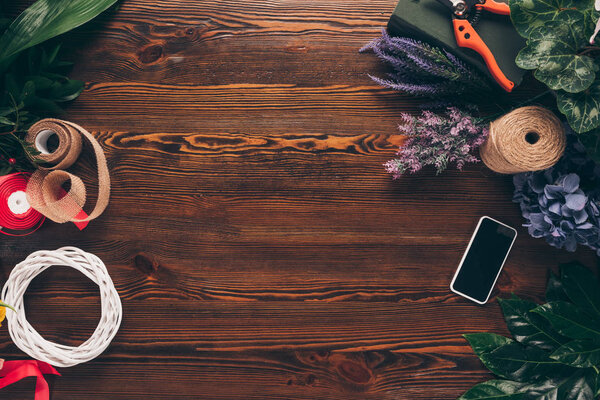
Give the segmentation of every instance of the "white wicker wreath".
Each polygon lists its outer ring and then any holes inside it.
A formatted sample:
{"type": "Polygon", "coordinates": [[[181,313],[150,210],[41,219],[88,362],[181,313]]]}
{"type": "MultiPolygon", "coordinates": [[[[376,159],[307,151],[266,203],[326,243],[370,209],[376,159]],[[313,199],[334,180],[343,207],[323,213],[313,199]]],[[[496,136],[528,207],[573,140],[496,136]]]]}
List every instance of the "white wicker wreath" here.
{"type": "Polygon", "coordinates": [[[9,331],[11,337],[16,346],[31,357],[58,367],[68,367],[92,360],[102,353],[109,345],[119,328],[122,318],[122,305],[118,294],[103,262],[96,256],[74,247],[64,247],[54,251],[38,251],[31,254],[22,262],[16,265],[2,290],[2,300],[14,307],[17,313],[8,311],[7,316],[9,331]],[[78,270],[98,285],[100,289],[101,301],[101,318],[99,324],[90,338],[84,343],[77,347],[62,345],[47,341],[30,325],[26,318],[26,314],[24,309],[23,296],[31,281],[38,275],[52,266],[66,266],[78,270]]]}

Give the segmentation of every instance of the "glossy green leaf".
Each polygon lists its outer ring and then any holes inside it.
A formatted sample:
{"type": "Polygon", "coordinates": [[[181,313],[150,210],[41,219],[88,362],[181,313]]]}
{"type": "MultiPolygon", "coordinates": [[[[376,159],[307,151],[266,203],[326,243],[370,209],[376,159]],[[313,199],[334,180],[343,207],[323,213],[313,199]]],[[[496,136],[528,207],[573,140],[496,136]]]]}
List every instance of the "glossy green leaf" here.
{"type": "Polygon", "coordinates": [[[600,320],[600,286],[598,279],[590,269],[577,262],[566,264],[560,266],[562,285],[567,295],[574,304],[580,308],[593,314],[600,320]]]}
{"type": "Polygon", "coordinates": [[[15,19],[0,38],[0,63],[28,48],[73,29],[92,19],[115,3],[117,0],[38,0],[15,19]]]}
{"type": "Polygon", "coordinates": [[[462,336],[468,341],[474,352],[478,357],[491,352],[496,349],[502,346],[507,344],[514,343],[512,339],[499,335],[491,333],[475,333],[471,334],[466,334],[462,336]]]}
{"type": "Polygon", "coordinates": [[[485,366],[492,372],[502,378],[522,382],[526,382],[543,377],[559,376],[562,374],[569,373],[569,368],[560,362],[549,358],[549,353],[534,347],[526,347],[518,343],[511,343],[500,347],[489,353],[482,355],[481,359],[485,366]]]}
{"type": "Polygon", "coordinates": [[[491,380],[486,382],[476,385],[460,397],[458,400],[523,400],[528,399],[526,385],[516,382],[504,380],[491,380]]]}
{"type": "Polygon", "coordinates": [[[565,10],[577,9],[583,11],[592,19],[594,0],[509,0],[512,21],[518,33],[525,38],[529,38],[530,33],[534,29],[558,18],[561,13],[565,10]]]}
{"type": "Polygon", "coordinates": [[[596,79],[588,89],[579,93],[571,93],[561,90],[557,91],[557,105],[560,112],[565,115],[569,124],[575,132],[580,133],[587,132],[600,126],[600,79],[596,79]]]}
{"type": "Polygon", "coordinates": [[[553,353],[551,354],[550,358],[578,368],[589,368],[600,365],[600,344],[590,340],[574,340],[562,346],[553,353]]]}
{"type": "Polygon", "coordinates": [[[588,88],[594,81],[596,77],[594,60],[589,56],[580,54],[579,50],[587,45],[589,30],[585,29],[585,15],[577,10],[569,10],[561,13],[561,19],[548,22],[532,30],[526,45],[519,53],[516,58],[517,65],[522,68],[536,70],[534,76],[553,90],[564,90],[571,93],[578,93],[588,88]]]}
{"type": "Polygon", "coordinates": [[[532,311],[537,313],[545,318],[551,323],[552,327],[562,335],[574,339],[600,339],[600,322],[592,318],[587,314],[583,312],[574,305],[563,301],[554,301],[539,306],[532,311]]]}
{"type": "Polygon", "coordinates": [[[589,371],[585,370],[576,370],[577,372],[570,376],[566,376],[562,378],[537,382],[528,386],[529,395],[528,399],[535,400],[593,400],[594,394],[594,389],[592,386],[591,375],[589,371]]]}
{"type": "Polygon", "coordinates": [[[547,320],[539,315],[530,311],[538,306],[537,304],[517,297],[509,299],[497,299],[502,309],[507,326],[514,338],[522,344],[534,346],[547,350],[554,350],[560,347],[567,340],[555,331],[547,320]]]}
{"type": "Polygon", "coordinates": [[[550,270],[549,274],[545,296],[547,302],[556,301],[567,301],[571,300],[567,297],[559,277],[550,270]]]}

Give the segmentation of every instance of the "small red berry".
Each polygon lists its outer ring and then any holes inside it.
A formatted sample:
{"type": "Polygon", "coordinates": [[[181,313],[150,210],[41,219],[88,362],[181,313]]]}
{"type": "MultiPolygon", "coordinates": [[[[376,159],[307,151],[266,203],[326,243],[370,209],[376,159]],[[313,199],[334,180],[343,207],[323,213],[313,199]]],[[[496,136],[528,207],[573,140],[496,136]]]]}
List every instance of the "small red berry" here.
{"type": "Polygon", "coordinates": [[[17,161],[15,158],[9,158],[8,162],[9,162],[10,165],[15,165],[17,161]]]}

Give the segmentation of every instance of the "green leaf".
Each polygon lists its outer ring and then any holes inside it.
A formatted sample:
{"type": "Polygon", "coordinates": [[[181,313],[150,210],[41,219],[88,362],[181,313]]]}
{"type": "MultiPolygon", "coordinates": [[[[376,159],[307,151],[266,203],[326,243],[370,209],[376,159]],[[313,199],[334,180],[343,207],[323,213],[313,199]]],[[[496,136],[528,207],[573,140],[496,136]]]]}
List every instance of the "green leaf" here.
{"type": "Polygon", "coordinates": [[[554,301],[539,306],[532,311],[537,313],[545,318],[551,323],[552,327],[562,335],[574,339],[600,339],[600,322],[584,313],[572,304],[561,301],[554,301]]]}
{"type": "Polygon", "coordinates": [[[556,301],[567,301],[571,300],[567,297],[559,277],[550,270],[548,279],[545,297],[547,302],[556,301]]]}
{"type": "Polygon", "coordinates": [[[82,81],[69,79],[62,84],[58,84],[54,85],[50,93],[53,99],[58,102],[63,102],[70,101],[76,98],[83,90],[84,84],[82,81]]]}
{"type": "Polygon", "coordinates": [[[553,353],[551,354],[550,358],[571,366],[579,368],[589,368],[600,365],[600,345],[594,341],[588,340],[574,340],[562,346],[553,353]]]}
{"type": "Polygon", "coordinates": [[[588,311],[596,316],[600,320],[600,285],[597,278],[592,271],[578,262],[573,262],[568,264],[564,264],[560,266],[561,276],[561,281],[564,289],[567,295],[575,305],[584,310],[588,311]]]}
{"type": "Polygon", "coordinates": [[[527,399],[536,400],[592,400],[594,395],[594,389],[592,386],[591,374],[585,370],[579,370],[575,374],[561,378],[539,382],[532,384],[527,387],[530,397],[527,399]]]}
{"type": "Polygon", "coordinates": [[[561,13],[565,10],[577,9],[584,11],[591,16],[593,12],[593,0],[545,0],[541,1],[535,0],[510,0],[509,3],[511,14],[511,19],[518,33],[525,38],[529,38],[530,33],[534,29],[558,18],[561,13]]]}
{"type": "Polygon", "coordinates": [[[538,347],[547,350],[555,350],[567,341],[553,329],[548,321],[539,315],[530,311],[538,306],[532,302],[513,297],[512,299],[498,299],[504,315],[508,328],[515,339],[519,342],[524,344],[538,347]]]}
{"type": "Polygon", "coordinates": [[[14,124],[16,123],[7,118],[3,116],[0,116],[0,124],[5,125],[12,126],[16,125],[14,124]]]}
{"type": "Polygon", "coordinates": [[[486,382],[476,385],[460,397],[458,400],[523,400],[528,399],[526,385],[516,382],[504,380],[491,380],[486,382]]]}
{"type": "Polygon", "coordinates": [[[536,69],[534,76],[553,90],[564,90],[571,93],[578,93],[588,88],[594,81],[596,67],[592,58],[588,56],[579,54],[579,50],[586,45],[589,37],[588,31],[585,27],[585,15],[577,10],[569,10],[561,13],[561,19],[548,22],[532,30],[526,45],[519,53],[516,58],[516,62],[519,67],[526,69],[536,69]]]}
{"type": "Polygon", "coordinates": [[[557,91],[557,105],[560,112],[565,115],[570,126],[578,133],[587,132],[599,126],[600,126],[600,79],[596,79],[588,89],[579,93],[571,93],[561,90],[557,91]]]}
{"type": "Polygon", "coordinates": [[[597,163],[600,164],[600,131],[597,127],[593,130],[582,134],[580,134],[578,138],[585,148],[588,157],[589,157],[597,163]]]}
{"type": "Polygon", "coordinates": [[[518,343],[511,343],[500,347],[489,353],[482,355],[481,359],[485,366],[493,373],[502,378],[521,382],[525,382],[542,377],[547,377],[558,376],[569,372],[569,368],[560,362],[549,358],[549,354],[541,349],[533,347],[526,347],[518,343]]]}
{"type": "Polygon", "coordinates": [[[38,0],[17,17],[0,38],[0,62],[6,61],[10,57],[28,48],[73,29],[89,21],[116,2],[116,0],[38,0]]]}
{"type": "Polygon", "coordinates": [[[507,344],[514,343],[512,339],[499,335],[491,333],[475,333],[471,334],[466,334],[462,336],[468,341],[474,352],[478,357],[491,352],[496,349],[502,346],[507,344]]]}

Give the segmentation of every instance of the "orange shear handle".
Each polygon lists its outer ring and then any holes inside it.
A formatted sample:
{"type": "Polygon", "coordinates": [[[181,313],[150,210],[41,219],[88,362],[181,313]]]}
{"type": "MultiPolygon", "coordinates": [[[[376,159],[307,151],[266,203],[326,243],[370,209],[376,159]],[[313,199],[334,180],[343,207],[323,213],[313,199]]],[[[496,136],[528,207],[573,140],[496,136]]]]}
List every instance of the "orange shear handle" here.
{"type": "Polygon", "coordinates": [[[484,3],[475,5],[475,8],[485,10],[495,14],[506,15],[510,15],[510,8],[508,4],[500,2],[497,2],[493,0],[486,0],[484,3]]]}
{"type": "Polygon", "coordinates": [[[510,92],[514,89],[514,83],[506,77],[498,65],[493,55],[490,50],[467,20],[458,19],[454,19],[453,22],[456,41],[459,46],[472,49],[481,55],[485,62],[491,74],[496,81],[505,91],[510,92]]]}

